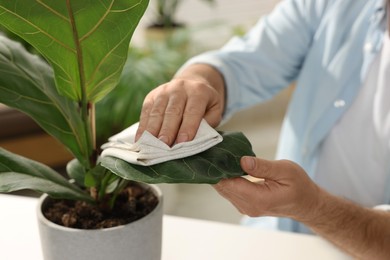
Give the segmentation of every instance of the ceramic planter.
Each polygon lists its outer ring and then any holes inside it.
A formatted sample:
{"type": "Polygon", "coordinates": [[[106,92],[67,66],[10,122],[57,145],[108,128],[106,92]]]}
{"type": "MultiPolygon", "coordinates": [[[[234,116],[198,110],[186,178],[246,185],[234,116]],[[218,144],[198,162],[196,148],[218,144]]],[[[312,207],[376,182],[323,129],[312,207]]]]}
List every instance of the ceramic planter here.
{"type": "Polygon", "coordinates": [[[83,230],[64,227],[51,222],[44,217],[42,210],[50,199],[46,194],[40,198],[37,212],[38,216],[38,223],[44,259],[47,260],[103,260],[112,259],[119,260],[123,259],[130,260],[156,260],[161,259],[163,202],[161,190],[156,185],[150,185],[160,201],[155,209],[148,215],[134,222],[121,226],[105,229],[83,230]]]}

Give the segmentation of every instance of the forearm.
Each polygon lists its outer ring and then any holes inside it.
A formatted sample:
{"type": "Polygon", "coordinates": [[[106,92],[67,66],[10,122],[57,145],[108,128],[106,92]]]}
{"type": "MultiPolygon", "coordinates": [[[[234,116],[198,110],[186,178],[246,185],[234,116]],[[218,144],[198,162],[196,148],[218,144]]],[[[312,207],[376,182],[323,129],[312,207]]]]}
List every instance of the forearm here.
{"type": "Polygon", "coordinates": [[[349,201],[332,195],[322,190],[319,196],[319,202],[314,210],[313,210],[299,220],[311,228],[315,232],[333,243],[350,254],[359,259],[390,259],[390,213],[361,207],[349,201]]]}

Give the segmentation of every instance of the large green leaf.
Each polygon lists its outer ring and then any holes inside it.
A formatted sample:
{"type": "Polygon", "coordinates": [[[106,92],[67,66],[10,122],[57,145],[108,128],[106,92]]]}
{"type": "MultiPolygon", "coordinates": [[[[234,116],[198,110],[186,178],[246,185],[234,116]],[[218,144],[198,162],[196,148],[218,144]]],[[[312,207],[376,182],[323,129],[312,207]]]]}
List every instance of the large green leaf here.
{"type": "Polygon", "coordinates": [[[245,155],[255,156],[250,143],[242,133],[235,132],[233,133],[222,133],[224,140],[215,146],[203,152],[196,155],[181,159],[169,161],[151,166],[141,166],[128,163],[120,159],[109,157],[102,157],[101,162],[102,166],[105,167],[121,177],[125,179],[149,183],[206,183],[215,184],[221,179],[241,176],[245,174],[240,167],[240,158],[245,155]]]}
{"type": "Polygon", "coordinates": [[[87,100],[94,102],[101,98],[115,86],[127,57],[128,45],[134,31],[148,4],[148,0],[39,0],[0,0],[0,23],[9,30],[15,33],[35,47],[49,62],[54,69],[56,82],[60,93],[74,100],[87,100]]]}
{"type": "Polygon", "coordinates": [[[37,56],[29,53],[18,43],[10,40],[0,35],[0,102],[20,110],[31,116],[40,126],[67,146],[76,157],[81,161],[88,157],[86,136],[83,127],[76,102],[59,95],[56,89],[53,77],[53,71],[47,63],[37,56]]]}
{"type": "Polygon", "coordinates": [[[63,177],[61,175],[50,168],[42,164],[9,152],[1,148],[0,149],[0,192],[10,192],[23,189],[32,189],[37,191],[46,193],[55,198],[63,198],[93,202],[91,197],[76,186],[70,183],[63,177]]]}

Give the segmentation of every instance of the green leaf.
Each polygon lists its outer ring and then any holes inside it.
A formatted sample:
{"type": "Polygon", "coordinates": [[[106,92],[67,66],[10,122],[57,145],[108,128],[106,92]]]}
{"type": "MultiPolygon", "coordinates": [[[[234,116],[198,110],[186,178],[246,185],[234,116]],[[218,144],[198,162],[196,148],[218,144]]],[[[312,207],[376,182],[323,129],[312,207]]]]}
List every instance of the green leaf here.
{"type": "Polygon", "coordinates": [[[90,202],[94,201],[91,197],[76,186],[67,181],[65,178],[55,171],[48,167],[42,164],[9,152],[4,149],[0,148],[0,192],[10,192],[25,189],[30,189],[46,193],[55,198],[63,198],[77,200],[82,200],[90,202]]]}
{"type": "Polygon", "coordinates": [[[115,177],[111,179],[105,190],[105,193],[108,194],[114,192],[115,190],[118,186],[120,182],[120,177],[116,175],[112,175],[114,176],[115,176],[115,177]]]}
{"type": "Polygon", "coordinates": [[[69,177],[77,183],[80,187],[84,187],[84,181],[86,173],[86,170],[80,163],[77,159],[74,159],[69,162],[68,162],[66,167],[66,171],[69,177]]]}
{"type": "Polygon", "coordinates": [[[95,102],[101,98],[116,85],[127,57],[127,51],[131,37],[148,4],[148,0],[64,0],[60,1],[44,0],[39,1],[33,0],[0,0],[0,23],[8,29],[21,37],[33,46],[47,59],[54,69],[56,83],[60,93],[76,101],[87,100],[95,102]]]}
{"type": "Polygon", "coordinates": [[[221,133],[224,139],[221,143],[203,152],[196,155],[181,159],[169,161],[151,166],[143,166],[131,164],[123,160],[111,157],[105,157],[101,158],[101,162],[102,166],[110,170],[114,173],[125,179],[149,183],[205,183],[214,184],[225,178],[237,177],[245,174],[240,167],[240,158],[245,155],[254,156],[250,142],[247,139],[242,133],[235,132],[233,133],[221,133]]]}
{"type": "Polygon", "coordinates": [[[85,186],[90,187],[96,187],[99,189],[101,189],[101,185],[105,185],[102,183],[108,181],[110,177],[112,174],[105,168],[100,165],[96,165],[95,167],[88,171],[85,177],[85,181],[84,182],[85,186]]]}
{"type": "Polygon", "coordinates": [[[58,94],[54,83],[53,72],[49,65],[39,57],[28,52],[18,43],[10,40],[0,35],[0,102],[24,112],[33,118],[43,129],[56,138],[62,143],[81,161],[88,155],[86,138],[77,104],[73,101],[58,94]]]}
{"type": "Polygon", "coordinates": [[[97,181],[91,171],[88,171],[85,176],[84,183],[85,186],[88,187],[96,187],[98,183],[97,182],[97,181]]]}
{"type": "Polygon", "coordinates": [[[21,44],[0,36],[0,102],[12,107],[20,110],[32,117],[43,129],[56,138],[62,143],[81,161],[88,156],[87,142],[81,119],[76,102],[70,100],[58,94],[54,83],[53,72],[49,65],[39,57],[31,54],[24,49],[21,44]]]}

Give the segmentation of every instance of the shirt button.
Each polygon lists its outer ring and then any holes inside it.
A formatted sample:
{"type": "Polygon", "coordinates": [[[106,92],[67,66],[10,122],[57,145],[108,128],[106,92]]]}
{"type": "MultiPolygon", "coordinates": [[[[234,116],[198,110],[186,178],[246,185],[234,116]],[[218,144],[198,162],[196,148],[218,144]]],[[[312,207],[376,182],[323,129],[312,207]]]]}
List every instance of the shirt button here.
{"type": "Polygon", "coordinates": [[[345,106],[346,102],[344,100],[340,99],[335,101],[334,102],[334,107],[337,108],[341,108],[345,106]]]}
{"type": "Polygon", "coordinates": [[[369,52],[371,52],[373,48],[373,44],[370,42],[366,42],[368,43],[365,43],[364,47],[364,51],[369,52]]]}

